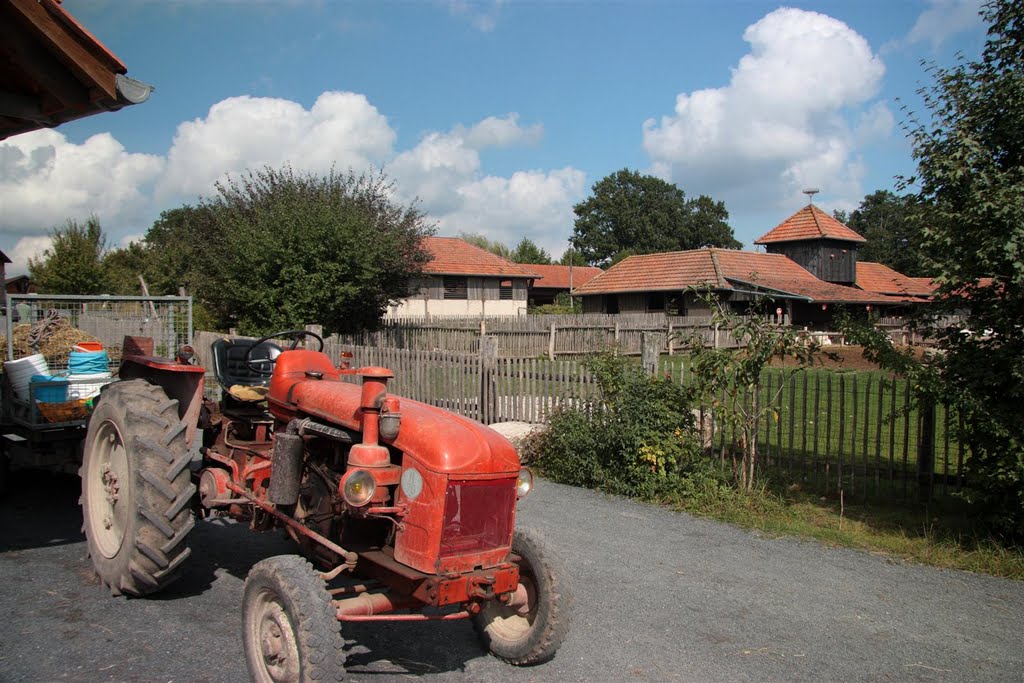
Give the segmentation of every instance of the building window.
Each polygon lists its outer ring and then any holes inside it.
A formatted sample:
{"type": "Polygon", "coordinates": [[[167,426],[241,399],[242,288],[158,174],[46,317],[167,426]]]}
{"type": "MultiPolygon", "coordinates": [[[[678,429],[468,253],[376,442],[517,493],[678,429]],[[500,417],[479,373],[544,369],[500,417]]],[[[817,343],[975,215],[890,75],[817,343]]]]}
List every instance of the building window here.
{"type": "Polygon", "coordinates": [[[604,295],[604,312],[608,314],[619,314],[619,306],[618,295],[614,294],[604,295]]]}
{"type": "Polygon", "coordinates": [[[499,300],[514,300],[514,293],[513,282],[510,280],[505,280],[500,282],[499,287],[499,300]]]}
{"type": "Polygon", "coordinates": [[[647,311],[663,311],[665,308],[665,297],[663,292],[652,292],[647,294],[647,311]]]}
{"type": "Polygon", "coordinates": [[[448,300],[466,300],[468,297],[468,279],[465,277],[457,277],[447,276],[443,278],[443,299],[448,300]]]}
{"type": "Polygon", "coordinates": [[[674,294],[669,296],[667,300],[666,311],[667,315],[682,316],[686,316],[686,309],[684,296],[681,294],[674,294]]]}

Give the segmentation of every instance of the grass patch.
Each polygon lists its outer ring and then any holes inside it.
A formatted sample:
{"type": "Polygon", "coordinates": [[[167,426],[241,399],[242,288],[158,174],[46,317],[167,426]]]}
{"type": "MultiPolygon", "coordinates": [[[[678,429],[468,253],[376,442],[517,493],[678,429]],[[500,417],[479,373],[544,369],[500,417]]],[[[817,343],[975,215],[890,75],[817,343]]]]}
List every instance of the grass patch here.
{"type": "Polygon", "coordinates": [[[764,486],[750,494],[734,491],[724,497],[719,490],[714,497],[670,492],[659,497],[657,502],[693,514],[760,531],[771,536],[814,539],[828,545],[854,548],[882,554],[901,560],[939,567],[977,572],[1024,581],[1024,549],[1005,547],[971,525],[967,511],[961,503],[952,500],[925,505],[850,502],[837,496],[823,496],[794,487],[764,486]]]}

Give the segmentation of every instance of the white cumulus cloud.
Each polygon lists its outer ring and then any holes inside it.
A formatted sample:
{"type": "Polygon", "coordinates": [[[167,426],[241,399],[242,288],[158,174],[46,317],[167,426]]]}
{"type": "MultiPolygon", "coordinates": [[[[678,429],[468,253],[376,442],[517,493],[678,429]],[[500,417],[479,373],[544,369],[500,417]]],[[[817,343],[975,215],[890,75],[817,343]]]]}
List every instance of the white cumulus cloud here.
{"type": "Polygon", "coordinates": [[[529,238],[557,258],[565,251],[574,220],[572,208],[584,196],[586,176],[582,171],[569,167],[548,171],[520,171],[507,178],[490,176],[461,185],[457,191],[460,201],[456,209],[438,218],[441,231],[452,234],[462,231],[480,233],[491,239],[496,239],[514,248],[523,237],[529,238]]]}
{"type": "Polygon", "coordinates": [[[158,185],[158,198],[191,197],[209,193],[214,182],[225,176],[268,165],[277,167],[287,163],[304,170],[325,171],[332,167],[364,169],[380,163],[390,156],[396,136],[384,116],[361,94],[329,91],[321,94],[310,109],[290,100],[244,96],[228,98],[211,107],[206,117],[180,124],[169,152],[167,169],[158,185]]]}
{"type": "Polygon", "coordinates": [[[489,117],[469,127],[458,125],[447,133],[433,132],[425,135],[416,146],[396,156],[386,169],[397,181],[403,201],[419,198],[423,209],[436,219],[441,232],[451,235],[461,232],[479,233],[514,247],[522,237],[528,237],[559,256],[573,225],[572,206],[583,197],[585,173],[572,168],[544,171],[536,170],[515,172],[509,177],[488,176],[482,172],[479,152],[485,148],[537,144],[544,133],[541,125],[521,126],[515,112],[502,117],[489,117]]]}
{"type": "Polygon", "coordinates": [[[0,196],[3,208],[0,212],[0,233],[25,236],[41,235],[71,219],[83,220],[95,214],[104,225],[115,229],[132,226],[149,214],[151,185],[164,168],[164,159],[155,155],[130,153],[109,133],[95,134],[80,144],[70,143],[62,133],[54,130],[41,130],[8,138],[0,143],[0,196]]]}
{"type": "Polygon", "coordinates": [[[419,200],[419,207],[449,235],[461,231],[480,232],[513,245],[526,235],[558,254],[572,229],[572,205],[583,196],[585,174],[573,169],[519,171],[500,178],[482,169],[481,150],[537,145],[545,132],[540,124],[522,125],[516,113],[488,117],[469,125],[456,125],[447,132],[428,132],[410,149],[395,151],[396,134],[385,117],[361,93],[325,92],[309,108],[290,100],[244,96],[225,99],[212,106],[205,117],[180,123],[166,156],[128,153],[110,134],[95,135],[81,144],[70,143],[60,132],[47,130],[16,136],[0,144],[0,238],[14,263],[9,272],[23,272],[26,261],[50,245],[46,232],[71,218],[82,220],[93,214],[99,217],[111,247],[140,239],[159,212],[215,193],[215,182],[248,169],[289,164],[298,171],[324,172],[332,168],[362,172],[383,166],[396,183],[398,201],[419,200]]]}
{"type": "Polygon", "coordinates": [[[27,236],[19,239],[15,245],[6,255],[11,259],[11,264],[7,266],[6,272],[10,275],[15,274],[28,273],[28,260],[40,257],[46,249],[51,248],[52,240],[49,236],[27,236]]]}
{"type": "Polygon", "coordinates": [[[747,28],[743,36],[751,48],[732,70],[730,82],[722,87],[678,94],[673,112],[658,119],[648,119],[643,126],[643,142],[654,172],[679,184],[690,194],[705,193],[747,207],[790,207],[800,200],[800,189],[808,184],[824,188],[829,194],[859,196],[863,170],[856,151],[866,136],[887,135],[893,119],[885,104],[872,101],[880,87],[885,67],[864,38],[841,21],[818,13],[782,7],[747,28]]]}

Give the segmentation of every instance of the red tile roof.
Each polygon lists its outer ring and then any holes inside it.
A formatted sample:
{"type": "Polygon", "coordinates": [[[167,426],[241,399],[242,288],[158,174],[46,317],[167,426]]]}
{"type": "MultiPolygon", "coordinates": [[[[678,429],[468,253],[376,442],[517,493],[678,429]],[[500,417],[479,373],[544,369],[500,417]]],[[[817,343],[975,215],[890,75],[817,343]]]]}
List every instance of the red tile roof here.
{"type": "Polygon", "coordinates": [[[856,285],[865,291],[900,296],[929,297],[935,289],[929,278],[910,278],[887,266],[874,262],[856,262],[856,285]]]}
{"type": "Polygon", "coordinates": [[[581,295],[604,293],[652,291],[678,291],[691,286],[709,283],[720,288],[728,287],[727,283],[718,276],[709,250],[690,251],[661,253],[628,257],[583,285],[574,289],[572,293],[581,295]]]}
{"type": "Polygon", "coordinates": [[[784,255],[720,249],[702,249],[689,251],[630,256],[584,285],[575,289],[573,293],[579,295],[656,291],[678,291],[707,285],[720,290],[760,288],[805,299],[813,302],[898,303],[901,299],[825,282],[819,279],[784,255]]]}
{"type": "Polygon", "coordinates": [[[922,291],[927,291],[932,294],[938,286],[932,278],[924,277],[909,277],[908,279],[915,283],[916,286],[922,288],[922,291]]]}
{"type": "MultiPolygon", "coordinates": [[[[570,267],[565,265],[519,264],[539,274],[543,278],[535,283],[535,287],[547,288],[570,289],[570,267]]],[[[601,268],[586,266],[573,266],[572,271],[572,283],[573,287],[581,286],[603,272],[601,268]]]]}
{"type": "Polygon", "coordinates": [[[866,241],[862,236],[844,225],[814,205],[808,205],[788,218],[770,231],[755,241],[755,244],[764,244],[815,239],[827,238],[861,243],[866,241]]]}
{"type": "Polygon", "coordinates": [[[432,260],[424,266],[424,272],[439,275],[472,275],[510,278],[536,278],[540,276],[531,267],[517,264],[458,238],[440,237],[426,237],[423,244],[432,255],[432,260]]]}

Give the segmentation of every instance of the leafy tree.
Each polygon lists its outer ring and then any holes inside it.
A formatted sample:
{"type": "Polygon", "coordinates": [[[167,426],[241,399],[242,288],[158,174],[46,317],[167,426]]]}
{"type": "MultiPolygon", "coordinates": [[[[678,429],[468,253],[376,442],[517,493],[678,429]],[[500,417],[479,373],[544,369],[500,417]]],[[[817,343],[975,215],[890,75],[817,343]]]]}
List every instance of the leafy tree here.
{"type": "Polygon", "coordinates": [[[917,176],[906,181],[918,184],[917,199],[931,207],[921,241],[940,284],[937,312],[967,311],[962,328],[939,331],[939,341],[945,352],[939,364],[945,397],[959,407],[966,428],[961,435],[972,451],[966,465],[973,498],[1006,535],[1024,539],[1024,365],[1024,112],[1024,3],[1001,0],[986,3],[981,12],[990,27],[981,60],[971,61],[961,58],[953,68],[929,68],[934,83],[921,92],[930,116],[925,122],[912,117],[908,127],[917,165],[917,176]]]}
{"type": "Polygon", "coordinates": [[[624,169],[599,180],[592,188],[592,196],[574,207],[575,221],[573,242],[588,264],[604,266],[616,260],[617,255],[625,251],[637,254],[694,249],[711,246],[737,248],[741,246],[727,222],[728,214],[724,204],[704,195],[687,201],[683,190],[659,178],[624,169]]]}
{"type": "Polygon", "coordinates": [[[97,217],[91,216],[84,225],[70,219],[64,226],[51,231],[52,245],[37,259],[30,259],[28,263],[29,276],[41,293],[56,294],[102,294],[106,288],[103,260],[106,247],[106,240],[97,217]]]}
{"type": "Polygon", "coordinates": [[[208,207],[187,205],[162,212],[145,236],[145,244],[148,260],[145,277],[152,293],[176,294],[180,287],[189,292],[200,292],[206,289],[205,271],[196,267],[202,261],[210,240],[220,228],[208,207]]]}
{"type": "Polygon", "coordinates": [[[207,213],[212,227],[197,253],[199,266],[204,272],[199,298],[224,325],[237,326],[242,332],[256,334],[292,328],[314,322],[322,324],[328,332],[344,332],[375,327],[389,303],[410,295],[410,278],[418,274],[431,257],[422,245],[422,238],[431,232],[423,214],[416,207],[397,205],[392,199],[393,184],[382,174],[359,175],[331,173],[321,176],[268,167],[217,185],[218,195],[202,202],[199,209],[207,213]]]}
{"type": "Polygon", "coordinates": [[[924,276],[928,274],[921,249],[923,209],[916,196],[910,194],[901,196],[885,190],[879,190],[865,197],[860,206],[841,221],[868,241],[859,248],[860,260],[879,262],[909,276],[924,276]]]}
{"type": "Polygon", "coordinates": [[[509,259],[516,263],[550,265],[551,263],[551,258],[547,251],[537,245],[531,240],[524,237],[518,244],[509,259]]]}
{"type": "Polygon", "coordinates": [[[482,234],[476,233],[471,233],[461,232],[456,236],[468,243],[486,250],[503,258],[511,260],[512,254],[511,250],[504,244],[496,240],[492,241],[482,234]]]}
{"type": "MultiPolygon", "coordinates": [[[[713,410],[716,418],[723,426],[738,436],[739,442],[736,446],[741,458],[733,464],[737,484],[742,490],[751,491],[757,479],[760,456],[757,443],[758,427],[763,421],[779,419],[775,407],[789,376],[812,364],[822,351],[815,341],[803,338],[794,327],[776,325],[763,315],[738,316],[729,309],[710,291],[701,291],[697,293],[712,311],[712,324],[729,330],[737,343],[737,349],[709,348],[698,333],[687,339],[691,364],[691,389],[699,402],[713,410]],[[788,376],[777,387],[774,395],[762,396],[762,373],[775,358],[794,358],[798,366],[782,370],[788,376]]],[[[756,308],[759,302],[754,302],[751,308],[756,308]]]]}
{"type": "MultiPolygon", "coordinates": [[[[134,295],[139,295],[141,291],[139,275],[145,276],[150,267],[150,254],[142,242],[131,242],[127,247],[111,250],[104,256],[103,263],[105,271],[106,292],[111,294],[134,295]]],[[[147,277],[147,284],[150,288],[150,294],[164,293],[154,291],[147,277]]]]}
{"type": "Polygon", "coordinates": [[[577,249],[570,248],[564,252],[558,262],[561,265],[567,266],[571,264],[575,266],[584,266],[588,265],[581,254],[577,249]]]}

